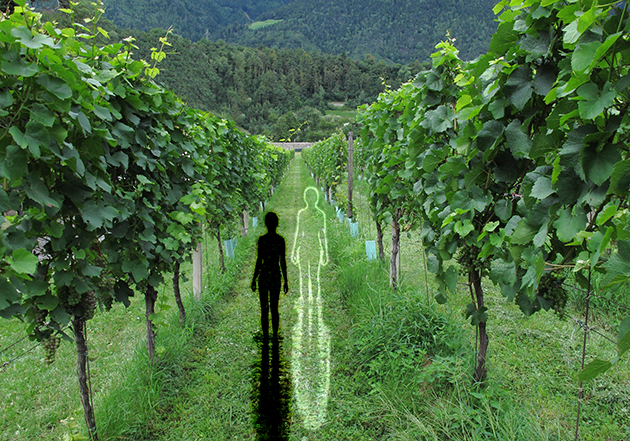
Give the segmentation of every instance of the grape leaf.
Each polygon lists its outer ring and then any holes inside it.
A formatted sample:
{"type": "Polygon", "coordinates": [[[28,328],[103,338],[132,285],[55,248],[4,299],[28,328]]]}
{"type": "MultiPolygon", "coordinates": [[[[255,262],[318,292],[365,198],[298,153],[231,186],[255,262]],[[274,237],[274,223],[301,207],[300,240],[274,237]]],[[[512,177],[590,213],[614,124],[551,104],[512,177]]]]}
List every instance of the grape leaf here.
{"type": "Polygon", "coordinates": [[[2,167],[1,166],[2,175],[11,181],[15,181],[27,175],[28,173],[28,160],[26,151],[20,147],[15,145],[9,145],[6,149],[6,158],[2,167]]]}
{"type": "Polygon", "coordinates": [[[630,193],[630,159],[628,160],[620,161],[615,164],[612,172],[611,177],[610,186],[608,190],[609,193],[618,195],[623,197],[630,193]]]}
{"type": "Polygon", "coordinates": [[[451,293],[456,293],[456,291],[458,275],[457,269],[453,266],[449,266],[449,267],[446,272],[445,271],[444,278],[445,282],[448,289],[451,293]]]}
{"type": "Polygon", "coordinates": [[[505,132],[507,144],[513,155],[518,158],[527,156],[531,148],[532,142],[526,134],[521,129],[521,123],[518,119],[514,120],[506,127],[505,132]]]}
{"type": "Polygon", "coordinates": [[[581,213],[574,216],[569,209],[562,209],[558,218],[553,224],[556,229],[556,234],[561,241],[566,243],[572,241],[578,233],[586,228],[587,219],[585,214],[581,213]]]}
{"type": "Polygon", "coordinates": [[[593,119],[602,113],[607,108],[613,105],[617,93],[607,81],[603,87],[601,96],[597,85],[591,82],[588,83],[584,84],[577,89],[578,94],[583,100],[578,103],[579,114],[582,119],[593,119]]]}
{"type": "Polygon", "coordinates": [[[540,176],[535,182],[531,190],[530,195],[540,200],[544,199],[554,193],[554,188],[553,190],[551,179],[545,176],[540,176]]]}
{"type": "Polygon", "coordinates": [[[527,223],[525,219],[521,219],[517,226],[512,234],[512,243],[519,245],[519,244],[524,245],[530,243],[539,230],[532,227],[527,223]]]}
{"type": "Polygon", "coordinates": [[[21,295],[13,285],[6,278],[2,277],[0,280],[0,310],[6,309],[13,304],[21,299],[21,295]]]}
{"type": "Polygon", "coordinates": [[[18,273],[23,274],[35,274],[39,260],[37,257],[27,250],[23,248],[18,249],[14,250],[11,257],[7,259],[9,262],[12,269],[18,273]]]}
{"type": "Polygon", "coordinates": [[[621,159],[619,150],[615,145],[607,144],[600,149],[593,147],[588,147],[584,149],[582,159],[582,164],[586,177],[592,181],[597,185],[600,186],[611,176],[617,162],[621,159]]]}
{"type": "Polygon", "coordinates": [[[52,127],[54,123],[55,119],[54,113],[46,107],[39,103],[34,103],[30,109],[30,113],[31,119],[38,122],[46,127],[52,127]]]}
{"type": "Polygon", "coordinates": [[[45,206],[60,208],[59,203],[50,197],[49,191],[41,177],[31,174],[27,180],[29,185],[25,186],[25,191],[29,198],[36,202],[45,206]]]}
{"type": "Polygon", "coordinates": [[[72,97],[72,90],[61,78],[53,77],[47,74],[42,74],[37,77],[36,81],[45,88],[52,93],[57,97],[62,100],[72,97]]]}
{"type": "Polygon", "coordinates": [[[34,75],[39,72],[39,68],[37,64],[33,63],[27,63],[20,57],[17,61],[3,61],[0,65],[1,70],[8,75],[27,77],[30,77],[34,75]]]}
{"type": "Polygon", "coordinates": [[[12,105],[14,101],[13,96],[10,91],[0,91],[0,108],[6,108],[12,105]]]}
{"type": "Polygon", "coordinates": [[[595,359],[585,366],[582,372],[579,373],[578,378],[579,381],[587,381],[592,379],[604,373],[612,367],[612,363],[610,361],[595,359]]]}
{"type": "Polygon", "coordinates": [[[602,44],[601,42],[594,41],[596,42],[584,43],[578,44],[575,50],[571,56],[571,65],[573,70],[578,72],[583,71],[589,68],[593,60],[598,49],[602,44]]]}
{"type": "Polygon", "coordinates": [[[490,279],[495,282],[502,285],[514,285],[516,282],[516,270],[514,262],[507,262],[500,258],[491,261],[490,279]]]}

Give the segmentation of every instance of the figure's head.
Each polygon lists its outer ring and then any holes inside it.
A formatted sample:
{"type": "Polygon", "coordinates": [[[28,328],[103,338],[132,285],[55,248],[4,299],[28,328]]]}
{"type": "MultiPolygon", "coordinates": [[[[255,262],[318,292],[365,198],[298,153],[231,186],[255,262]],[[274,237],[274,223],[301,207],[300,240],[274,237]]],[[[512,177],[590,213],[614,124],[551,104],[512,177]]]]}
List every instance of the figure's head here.
{"type": "Polygon", "coordinates": [[[268,230],[271,231],[275,231],[277,228],[279,221],[277,214],[274,212],[268,212],[265,216],[265,224],[268,230]]]}
{"type": "Polygon", "coordinates": [[[307,205],[307,206],[316,207],[319,199],[319,194],[316,188],[312,187],[309,187],[305,189],[304,194],[304,199],[307,205]]]}

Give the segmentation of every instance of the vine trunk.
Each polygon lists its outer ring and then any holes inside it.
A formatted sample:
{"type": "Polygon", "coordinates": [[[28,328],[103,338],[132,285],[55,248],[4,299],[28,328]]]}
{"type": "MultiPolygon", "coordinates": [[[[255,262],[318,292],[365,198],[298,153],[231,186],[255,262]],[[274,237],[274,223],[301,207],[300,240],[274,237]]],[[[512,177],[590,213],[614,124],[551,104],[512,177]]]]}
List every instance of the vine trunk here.
{"type": "Polygon", "coordinates": [[[174,295],[179,311],[179,322],[180,326],[185,322],[186,316],[185,309],[181,298],[180,283],[180,262],[176,262],[174,268],[173,281],[173,285],[174,295]]]}
{"type": "Polygon", "coordinates": [[[220,267],[222,272],[226,272],[224,253],[223,247],[221,239],[220,226],[217,229],[216,237],[218,242],[219,255],[220,261],[220,267]]]}
{"type": "Polygon", "coordinates": [[[85,320],[83,316],[73,316],[72,325],[77,351],[77,372],[79,384],[80,396],[84,412],[84,415],[91,441],[98,441],[94,411],[90,398],[90,390],[88,380],[87,368],[88,352],[85,334],[85,320]]]}
{"type": "Polygon", "coordinates": [[[401,216],[401,211],[397,208],[392,219],[392,238],[390,264],[390,286],[395,289],[398,289],[400,269],[400,227],[399,220],[401,216]]]}
{"type": "MultiPolygon", "coordinates": [[[[485,320],[481,320],[478,325],[479,345],[477,356],[475,372],[473,378],[475,383],[482,383],[485,381],[487,374],[485,364],[489,339],[486,327],[487,324],[485,320]]],[[[483,311],[484,305],[484,295],[481,283],[481,271],[474,269],[469,274],[470,281],[474,290],[478,311],[483,311]]]]}
{"type": "Polygon", "coordinates": [[[146,332],[147,334],[146,345],[150,360],[152,362],[154,361],[155,351],[155,333],[153,324],[150,318],[155,312],[155,305],[157,298],[157,292],[153,286],[149,285],[146,290],[145,296],[146,314],[146,332]]]}

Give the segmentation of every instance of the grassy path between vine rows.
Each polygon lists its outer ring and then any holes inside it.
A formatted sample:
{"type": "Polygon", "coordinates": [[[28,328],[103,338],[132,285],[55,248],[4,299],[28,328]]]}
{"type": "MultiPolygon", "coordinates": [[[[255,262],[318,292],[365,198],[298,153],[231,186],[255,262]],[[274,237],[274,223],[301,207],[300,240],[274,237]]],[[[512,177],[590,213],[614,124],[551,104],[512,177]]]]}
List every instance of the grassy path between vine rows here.
{"type": "MultiPolygon", "coordinates": [[[[258,227],[247,244],[250,250],[243,262],[228,299],[216,314],[216,323],[204,333],[204,347],[198,347],[198,360],[187,384],[180,390],[177,398],[162,422],[153,431],[154,436],[166,440],[210,440],[283,439],[300,441],[330,439],[372,439],[354,416],[362,411],[360,401],[354,397],[348,379],[337,375],[344,363],[335,358],[338,349],[342,349],[349,327],[348,319],[341,306],[340,293],[335,291],[332,279],[335,263],[323,268],[321,276],[322,318],[329,337],[330,360],[323,359],[327,352],[317,353],[317,343],[308,344],[308,331],[302,330],[302,338],[296,338],[300,320],[306,327],[308,306],[297,307],[301,299],[309,303],[306,283],[301,296],[298,267],[291,260],[298,210],[304,207],[304,188],[315,185],[298,154],[266,209],[278,213],[280,221],[278,233],[286,239],[288,272],[290,291],[280,299],[281,337],[277,354],[272,343],[267,354],[256,337],[260,328],[258,294],[251,291],[250,286],[255,260],[255,239],[266,230],[258,227]],[[295,355],[296,345],[301,347],[301,357],[295,355]],[[330,377],[326,377],[328,361],[330,365],[330,377]]],[[[329,240],[330,254],[335,255],[335,235],[348,233],[336,230],[333,222],[334,212],[323,200],[323,195],[319,203],[325,210],[331,227],[329,240]]],[[[306,254],[319,254],[319,243],[312,243],[306,254]]],[[[311,338],[318,339],[314,328],[311,338]]]]}

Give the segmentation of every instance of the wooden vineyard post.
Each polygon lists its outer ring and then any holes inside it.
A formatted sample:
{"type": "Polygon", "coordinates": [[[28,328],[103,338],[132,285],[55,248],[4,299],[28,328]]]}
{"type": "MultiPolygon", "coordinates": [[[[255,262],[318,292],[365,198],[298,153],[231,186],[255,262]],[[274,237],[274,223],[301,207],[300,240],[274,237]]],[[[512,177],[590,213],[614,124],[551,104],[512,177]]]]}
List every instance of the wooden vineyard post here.
{"type": "Polygon", "coordinates": [[[353,133],[349,131],[348,136],[348,199],[347,216],[349,219],[353,219],[352,199],[353,199],[353,133]]]}
{"type": "Polygon", "coordinates": [[[249,214],[247,210],[244,210],[243,213],[243,225],[241,229],[242,236],[244,237],[248,234],[249,224],[249,214]]]}
{"type": "Polygon", "coordinates": [[[195,251],[193,251],[193,294],[196,299],[200,299],[203,286],[202,285],[202,274],[203,262],[202,253],[203,249],[202,242],[199,243],[195,251]]]}

